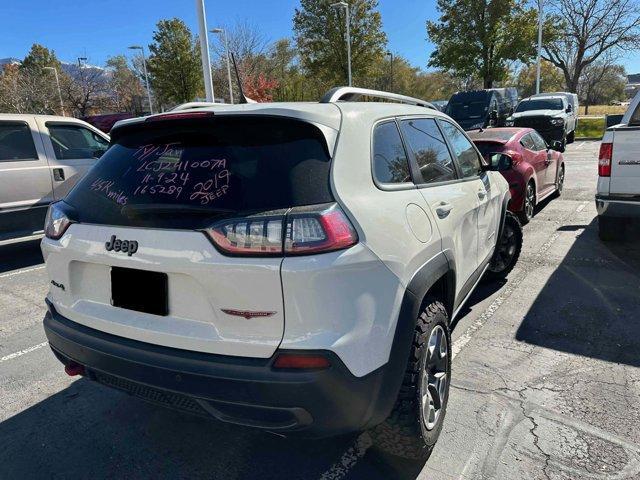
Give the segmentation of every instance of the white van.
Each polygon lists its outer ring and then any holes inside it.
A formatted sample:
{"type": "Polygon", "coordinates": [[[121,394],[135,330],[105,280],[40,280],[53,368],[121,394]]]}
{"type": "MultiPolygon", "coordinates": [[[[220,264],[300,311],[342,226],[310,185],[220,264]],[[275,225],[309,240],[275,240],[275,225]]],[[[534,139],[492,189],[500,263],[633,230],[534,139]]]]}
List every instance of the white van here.
{"type": "Polygon", "coordinates": [[[88,123],[73,118],[53,116],[21,114],[0,114],[0,241],[12,238],[27,236],[42,231],[47,208],[50,203],[62,198],[108,148],[109,137],[88,123]]]}

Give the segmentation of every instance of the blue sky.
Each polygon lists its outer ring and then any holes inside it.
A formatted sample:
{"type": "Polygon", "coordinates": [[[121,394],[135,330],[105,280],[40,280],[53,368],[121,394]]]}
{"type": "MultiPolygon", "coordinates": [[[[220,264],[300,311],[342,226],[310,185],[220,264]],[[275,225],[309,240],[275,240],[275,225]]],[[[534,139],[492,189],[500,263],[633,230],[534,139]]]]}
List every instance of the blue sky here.
{"type": "MultiPolygon", "coordinates": [[[[102,65],[109,56],[129,52],[126,47],[132,44],[149,44],[157,21],[164,18],[178,17],[184,20],[193,31],[198,32],[194,0],[0,0],[0,16],[3,20],[0,32],[0,57],[24,57],[33,42],[37,42],[53,49],[62,61],[75,61],[77,57],[88,57],[89,64],[102,65]]],[[[438,18],[434,0],[379,0],[379,7],[391,50],[408,58],[413,65],[427,70],[428,57],[433,47],[426,39],[425,21],[438,18]]],[[[292,35],[292,17],[299,0],[206,0],[208,27],[230,25],[246,19],[258,26],[268,39],[274,40],[292,35]]],[[[622,61],[629,73],[640,72],[640,52],[635,52],[622,61]]]]}

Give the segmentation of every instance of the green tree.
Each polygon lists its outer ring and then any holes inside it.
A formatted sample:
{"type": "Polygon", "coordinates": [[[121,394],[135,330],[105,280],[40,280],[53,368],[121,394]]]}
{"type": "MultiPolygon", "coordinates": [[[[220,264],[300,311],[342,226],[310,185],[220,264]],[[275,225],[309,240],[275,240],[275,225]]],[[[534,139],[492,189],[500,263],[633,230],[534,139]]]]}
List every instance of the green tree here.
{"type": "Polygon", "coordinates": [[[149,45],[150,55],[148,62],[151,83],[159,103],[164,106],[169,106],[194,100],[195,98],[203,95],[202,69],[198,45],[186,24],[181,19],[173,18],[174,19],[158,21],[153,37],[154,43],[149,45]]]}
{"type": "Polygon", "coordinates": [[[109,88],[111,96],[111,109],[118,112],[127,112],[141,114],[143,110],[142,104],[146,94],[142,85],[135,72],[130,68],[126,58],[123,54],[108,58],[106,66],[110,71],[109,88]]]}
{"type": "Polygon", "coordinates": [[[430,58],[429,65],[447,70],[460,77],[469,77],[477,75],[482,79],[485,88],[491,88],[494,84],[507,78],[509,62],[516,61],[528,63],[535,55],[537,15],[536,10],[526,7],[526,0],[438,0],[437,5],[441,15],[437,22],[427,21],[427,30],[429,38],[436,46],[430,58]]]}
{"type": "Polygon", "coordinates": [[[20,67],[23,70],[33,69],[34,70],[41,70],[45,67],[52,67],[57,68],[60,72],[61,66],[60,62],[56,56],[54,51],[47,48],[35,42],[28,53],[23,60],[20,67]]]}
{"type": "MultiPolygon", "coordinates": [[[[294,32],[303,67],[311,88],[319,94],[328,87],[347,83],[348,75],[348,66],[345,40],[346,30],[344,10],[331,7],[332,2],[319,0],[300,0],[300,8],[296,8],[293,21],[294,32]]],[[[377,10],[377,0],[350,0],[349,5],[350,16],[349,20],[351,40],[351,63],[354,86],[370,86],[376,82],[376,74],[377,65],[384,61],[387,39],[382,29],[381,15],[377,10]]]]}
{"type": "MultiPolygon", "coordinates": [[[[546,92],[561,91],[565,89],[565,80],[562,71],[546,60],[542,60],[541,65],[541,77],[540,92],[546,92]]],[[[536,81],[537,67],[536,62],[523,67],[517,74],[515,80],[515,84],[521,97],[527,97],[536,93],[536,81]]]]}

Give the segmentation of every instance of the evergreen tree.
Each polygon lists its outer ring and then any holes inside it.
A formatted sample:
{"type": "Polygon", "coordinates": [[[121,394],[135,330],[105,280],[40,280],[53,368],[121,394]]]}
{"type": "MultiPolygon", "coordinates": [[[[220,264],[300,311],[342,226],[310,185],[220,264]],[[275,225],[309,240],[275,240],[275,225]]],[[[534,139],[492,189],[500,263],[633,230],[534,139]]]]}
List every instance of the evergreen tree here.
{"type": "Polygon", "coordinates": [[[149,46],[150,54],[148,64],[151,82],[158,101],[161,105],[168,106],[191,101],[204,95],[201,63],[198,43],[194,38],[186,24],[180,19],[175,18],[168,20],[162,20],[157,23],[157,28],[153,36],[154,43],[149,46]]]}

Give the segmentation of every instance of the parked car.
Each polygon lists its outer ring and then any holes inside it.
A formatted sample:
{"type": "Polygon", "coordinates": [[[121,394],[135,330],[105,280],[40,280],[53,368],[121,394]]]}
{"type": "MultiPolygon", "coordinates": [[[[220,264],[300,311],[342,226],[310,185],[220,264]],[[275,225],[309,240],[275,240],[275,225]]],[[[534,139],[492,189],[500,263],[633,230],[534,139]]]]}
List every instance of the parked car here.
{"type": "Polygon", "coordinates": [[[14,114],[0,114],[0,240],[31,235],[42,231],[48,205],[53,201],[63,198],[69,190],[96,161],[108,147],[109,137],[87,123],[73,118],[38,115],[14,114]]]}
{"type": "Polygon", "coordinates": [[[444,111],[467,131],[492,126],[500,127],[504,125],[507,118],[513,111],[517,103],[517,90],[512,87],[459,92],[452,95],[444,111]]]}
{"type": "Polygon", "coordinates": [[[516,217],[507,210],[510,189],[501,174],[490,169],[464,132],[448,117],[417,98],[342,86],[327,93],[319,103],[227,105],[167,113],[118,123],[112,131],[112,147],[65,199],[51,206],[42,248],[51,282],[44,327],[51,347],[70,375],[82,374],[93,380],[175,408],[286,435],[327,436],[369,429],[380,448],[407,457],[426,457],[439,436],[446,411],[451,374],[450,324],[485,272],[503,277],[513,266],[520,252],[522,233],[516,217]],[[363,95],[397,103],[347,101],[363,95]]]}
{"type": "Polygon", "coordinates": [[[638,155],[640,148],[640,139],[637,134],[640,127],[640,91],[634,98],[619,124],[607,128],[603,137],[599,155],[597,192],[595,199],[598,213],[599,235],[602,240],[613,240],[625,238],[627,227],[640,221],[640,159],[638,155]]]}
{"type": "Polygon", "coordinates": [[[440,111],[444,112],[446,109],[448,102],[448,100],[436,100],[430,102],[434,107],[440,111]]]}
{"type": "Polygon", "coordinates": [[[108,134],[113,126],[116,122],[125,119],[132,118],[135,116],[130,113],[111,113],[113,114],[96,115],[84,117],[81,119],[97,128],[103,132],[108,134]]]}
{"type": "MultiPolygon", "coordinates": [[[[565,176],[565,167],[562,154],[548,146],[543,139],[535,130],[527,128],[492,128],[468,134],[487,161],[492,162],[496,166],[500,165],[500,170],[509,184],[511,195],[510,210],[517,214],[522,224],[528,223],[534,215],[536,205],[546,198],[554,194],[560,196],[563,188],[565,176]]],[[[555,148],[559,149],[560,145],[556,143],[555,148]]]]}
{"type": "Polygon", "coordinates": [[[555,93],[535,95],[521,100],[514,112],[506,121],[506,126],[525,127],[534,128],[550,145],[557,141],[561,143],[561,151],[565,150],[566,144],[574,142],[578,119],[577,118],[578,101],[576,95],[563,92],[555,92],[555,93]]]}

